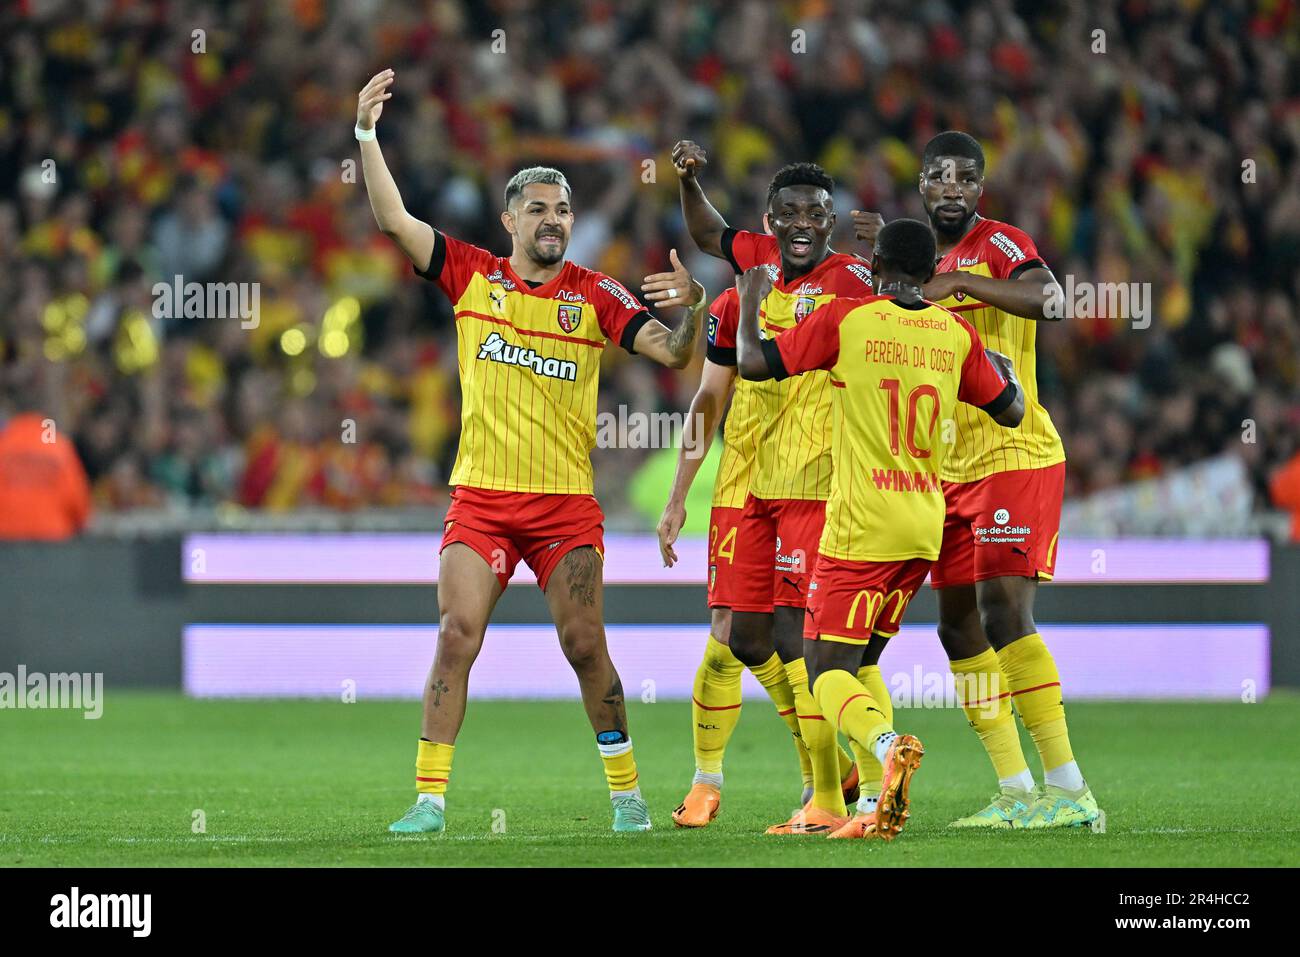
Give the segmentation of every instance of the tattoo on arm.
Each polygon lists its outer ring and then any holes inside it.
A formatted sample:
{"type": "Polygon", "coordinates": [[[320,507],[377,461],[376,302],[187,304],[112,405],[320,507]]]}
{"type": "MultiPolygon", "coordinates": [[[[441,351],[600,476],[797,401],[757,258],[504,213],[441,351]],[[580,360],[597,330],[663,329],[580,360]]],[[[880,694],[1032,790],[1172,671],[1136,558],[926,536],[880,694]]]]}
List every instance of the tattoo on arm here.
{"type": "Polygon", "coordinates": [[[679,358],[689,356],[693,351],[699,328],[699,320],[698,307],[688,310],[683,320],[669,335],[667,341],[667,346],[672,355],[679,358]]]}
{"type": "Polygon", "coordinates": [[[587,607],[595,606],[601,582],[601,560],[593,547],[581,547],[573,550],[563,559],[563,565],[568,581],[570,599],[587,607]]]}

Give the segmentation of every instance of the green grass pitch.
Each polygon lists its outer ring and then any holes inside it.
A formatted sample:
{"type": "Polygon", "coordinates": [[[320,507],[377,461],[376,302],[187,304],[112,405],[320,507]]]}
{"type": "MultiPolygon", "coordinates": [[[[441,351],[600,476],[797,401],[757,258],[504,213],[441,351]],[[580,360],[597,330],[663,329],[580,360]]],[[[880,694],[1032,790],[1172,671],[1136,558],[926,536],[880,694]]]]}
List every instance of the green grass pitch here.
{"type": "Polygon", "coordinates": [[[432,838],[389,835],[386,828],[413,800],[413,765],[420,707],[415,702],[233,701],[189,700],[176,693],[109,692],[99,721],[68,711],[0,711],[0,866],[244,865],[481,866],[1012,866],[1016,865],[1291,866],[1300,858],[1300,826],[1295,813],[1300,695],[1279,692],[1259,703],[1075,703],[1068,709],[1075,752],[1108,818],[1107,833],[947,833],[945,823],[982,805],[993,790],[990,767],[976,739],[957,710],[898,710],[896,726],[921,736],[928,752],[913,787],[913,818],[895,843],[765,837],[761,829],[794,809],[800,784],[792,745],[767,700],[750,700],[727,753],[725,798],[720,817],[706,830],[675,829],[669,815],[689,783],[692,768],[689,705],[679,701],[629,705],[632,737],[655,828],[649,834],[613,835],[600,761],[579,703],[472,701],[458,747],[449,798],[447,834],[432,838]],[[203,811],[206,832],[193,832],[197,810],[203,811]]]}

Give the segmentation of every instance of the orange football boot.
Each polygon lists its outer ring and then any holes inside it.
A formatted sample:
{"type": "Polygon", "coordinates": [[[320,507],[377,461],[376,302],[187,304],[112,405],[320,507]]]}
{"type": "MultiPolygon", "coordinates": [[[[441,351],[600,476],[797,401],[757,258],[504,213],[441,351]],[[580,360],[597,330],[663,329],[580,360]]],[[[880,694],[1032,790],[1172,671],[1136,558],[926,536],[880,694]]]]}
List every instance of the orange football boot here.
{"type": "Polygon", "coordinates": [[[858,812],[841,827],[827,835],[828,839],[874,839],[881,836],[878,830],[876,815],[874,811],[870,813],[858,812]]]}
{"type": "Polygon", "coordinates": [[[694,783],[682,803],[672,812],[672,818],[677,827],[700,828],[707,826],[719,813],[721,797],[720,789],[705,783],[694,783]]]}
{"type": "Polygon", "coordinates": [[[919,739],[911,735],[900,735],[891,744],[883,764],[882,788],[877,807],[876,817],[879,836],[885,840],[891,840],[900,833],[909,815],[909,803],[908,794],[912,777],[920,764],[925,751],[919,739]]]}
{"type": "Polygon", "coordinates": [[[810,802],[794,813],[788,821],[768,827],[764,833],[771,835],[794,835],[798,836],[815,835],[826,835],[844,825],[848,818],[836,815],[828,811],[814,806],[810,802]]]}

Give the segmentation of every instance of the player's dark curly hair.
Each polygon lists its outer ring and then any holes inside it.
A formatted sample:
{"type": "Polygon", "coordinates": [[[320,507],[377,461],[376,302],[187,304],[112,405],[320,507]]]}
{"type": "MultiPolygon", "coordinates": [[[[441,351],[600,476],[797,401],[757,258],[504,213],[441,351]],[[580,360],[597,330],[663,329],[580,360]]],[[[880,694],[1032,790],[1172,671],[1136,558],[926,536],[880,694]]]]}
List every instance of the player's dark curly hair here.
{"type": "Polygon", "coordinates": [[[939,157],[959,157],[975,160],[978,175],[983,176],[985,169],[985,157],[981,145],[975,138],[964,132],[949,130],[936,135],[925,146],[922,157],[922,167],[928,167],[939,157]]]}
{"type": "Polygon", "coordinates": [[[788,186],[808,185],[824,189],[829,194],[833,194],[835,185],[832,177],[820,165],[809,162],[801,162],[787,165],[778,170],[770,182],[767,199],[769,208],[778,192],[788,186]]]}
{"type": "Polygon", "coordinates": [[[879,232],[876,238],[874,253],[879,270],[897,272],[919,283],[927,281],[933,273],[936,255],[936,241],[931,228],[926,224],[913,219],[897,219],[886,224],[879,232]]]}

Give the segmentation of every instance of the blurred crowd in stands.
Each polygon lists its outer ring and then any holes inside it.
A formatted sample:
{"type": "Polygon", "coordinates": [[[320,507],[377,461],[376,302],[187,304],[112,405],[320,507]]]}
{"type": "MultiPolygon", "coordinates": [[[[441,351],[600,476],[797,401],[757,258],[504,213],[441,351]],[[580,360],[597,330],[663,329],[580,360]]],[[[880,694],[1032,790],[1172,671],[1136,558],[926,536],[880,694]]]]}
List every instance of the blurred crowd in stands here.
{"type": "MultiPolygon", "coordinates": [[[[98,511],[228,505],[278,510],[442,503],[459,428],[454,330],[448,303],[374,227],[352,134],[357,92],[378,69],[394,67],[397,79],[378,137],[410,211],[453,235],[505,254],[510,246],[499,221],[502,184],[516,168],[542,162],[567,171],[578,216],[568,258],[615,275],[634,290],[678,248],[713,295],[732,281],[725,266],[696,253],[682,223],[669,149],[687,136],[710,150],[702,185],[734,226],[759,229],[768,178],[787,161],[817,160],[837,179],[838,248],[856,252],[847,210],[919,217],[918,150],[938,130],[967,129],[984,143],[989,163],[982,212],[1026,229],[1062,282],[1150,283],[1150,322],[1112,314],[1041,324],[1038,381],[1069,455],[1067,496],[1078,497],[1226,452],[1243,457],[1264,508],[1272,475],[1300,450],[1300,9],[1295,0],[1111,0],[1083,5],[937,0],[734,2],[707,0],[240,2],[81,3],[19,0],[0,15],[0,420],[26,411],[51,418],[80,454],[98,511]],[[259,324],[201,315],[157,317],[155,285],[183,282],[258,283],[259,324]]],[[[698,381],[607,348],[601,409],[684,411],[698,381]]],[[[609,514],[627,513],[623,488],[650,452],[597,449],[597,490],[609,514]]]]}

